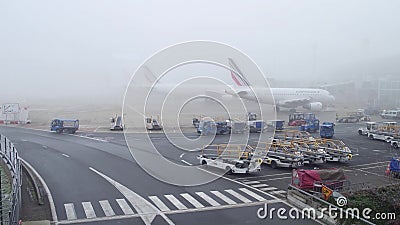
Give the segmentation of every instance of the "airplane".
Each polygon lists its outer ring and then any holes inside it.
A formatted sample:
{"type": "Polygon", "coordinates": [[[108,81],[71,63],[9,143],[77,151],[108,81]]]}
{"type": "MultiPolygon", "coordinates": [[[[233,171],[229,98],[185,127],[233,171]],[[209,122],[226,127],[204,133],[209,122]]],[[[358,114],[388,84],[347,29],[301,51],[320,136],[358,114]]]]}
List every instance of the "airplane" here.
{"type": "Polygon", "coordinates": [[[270,90],[264,87],[260,87],[256,85],[251,85],[234,61],[229,57],[229,64],[232,70],[231,73],[231,77],[237,86],[225,90],[225,93],[235,96],[239,96],[240,98],[261,103],[276,105],[276,111],[279,111],[281,107],[284,108],[288,108],[292,111],[301,106],[306,109],[313,111],[321,111],[328,106],[333,105],[335,98],[327,90],[310,88],[270,88],[270,90]]]}

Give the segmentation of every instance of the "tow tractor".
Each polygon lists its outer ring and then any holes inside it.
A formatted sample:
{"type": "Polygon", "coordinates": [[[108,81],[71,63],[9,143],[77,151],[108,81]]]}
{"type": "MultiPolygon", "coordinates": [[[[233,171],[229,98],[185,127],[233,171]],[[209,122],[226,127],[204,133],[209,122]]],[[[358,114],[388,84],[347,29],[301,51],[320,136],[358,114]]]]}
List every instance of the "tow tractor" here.
{"type": "Polygon", "coordinates": [[[358,134],[361,135],[367,135],[369,131],[370,132],[378,129],[378,126],[376,122],[365,122],[366,126],[364,127],[360,127],[358,130],[358,134]]]}
{"type": "Polygon", "coordinates": [[[146,125],[146,129],[149,130],[162,130],[162,127],[160,123],[158,122],[160,121],[158,115],[157,118],[151,117],[149,117],[145,119],[146,125]]]}
{"type": "Polygon", "coordinates": [[[52,120],[50,129],[51,131],[55,131],[57,133],[65,133],[72,134],[76,132],[79,128],[79,120],[75,119],[56,119],[52,120]]]}
{"type": "Polygon", "coordinates": [[[110,130],[121,130],[122,132],[123,128],[122,117],[117,115],[114,116],[116,117],[112,117],[110,121],[111,125],[110,123],[110,130]]]}
{"type": "Polygon", "coordinates": [[[305,124],[305,117],[304,113],[296,112],[297,113],[292,113],[289,115],[289,119],[288,126],[299,126],[305,124]]]}
{"type": "Polygon", "coordinates": [[[247,173],[256,172],[261,170],[262,159],[254,157],[250,150],[244,145],[231,145],[221,144],[219,145],[210,145],[202,149],[202,154],[196,157],[199,159],[201,165],[205,165],[214,167],[222,169],[229,173],[238,173],[242,174],[247,173]]]}

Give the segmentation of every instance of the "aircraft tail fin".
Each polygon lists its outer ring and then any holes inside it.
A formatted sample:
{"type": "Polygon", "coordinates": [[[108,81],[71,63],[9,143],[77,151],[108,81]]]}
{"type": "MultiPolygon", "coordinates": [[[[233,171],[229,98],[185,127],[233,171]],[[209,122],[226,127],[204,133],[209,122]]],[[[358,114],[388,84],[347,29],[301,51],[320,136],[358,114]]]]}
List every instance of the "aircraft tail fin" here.
{"type": "Polygon", "coordinates": [[[232,58],[228,58],[229,64],[232,70],[229,72],[231,72],[231,76],[234,82],[239,86],[250,86],[250,84],[237,65],[233,60],[232,58]]]}

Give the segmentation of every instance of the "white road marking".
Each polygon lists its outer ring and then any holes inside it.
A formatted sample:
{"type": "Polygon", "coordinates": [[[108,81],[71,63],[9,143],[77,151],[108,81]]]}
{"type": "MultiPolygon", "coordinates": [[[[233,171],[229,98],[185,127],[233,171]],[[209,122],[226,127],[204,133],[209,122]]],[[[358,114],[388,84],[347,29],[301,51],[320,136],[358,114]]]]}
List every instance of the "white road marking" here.
{"type": "Polygon", "coordinates": [[[237,204],[236,202],[224,195],[218,191],[211,191],[212,195],[213,194],[225,202],[231,205],[233,205],[237,204]]]}
{"type": "Polygon", "coordinates": [[[231,189],[226,189],[228,190],[224,190],[227,192],[238,199],[245,203],[251,203],[252,201],[243,196],[231,189]]]}
{"type": "Polygon", "coordinates": [[[69,134],[69,135],[83,138],[97,141],[108,143],[109,141],[98,138],[90,137],[81,135],[69,134]]]}
{"type": "Polygon", "coordinates": [[[283,190],[277,190],[279,191],[275,191],[269,192],[272,194],[285,194],[288,192],[283,190]]]}
{"type": "MultiPolygon", "coordinates": [[[[258,179],[264,177],[278,176],[285,175],[290,175],[293,173],[280,173],[278,174],[274,174],[264,175],[255,177],[253,178],[258,179]]],[[[238,180],[245,181],[249,179],[252,179],[252,177],[248,177],[244,178],[238,178],[234,180],[240,181],[238,180]]]]}
{"type": "Polygon", "coordinates": [[[91,203],[92,202],[82,202],[82,205],[87,219],[88,218],[95,218],[96,216],[95,212],[91,203]]]}
{"type": "Polygon", "coordinates": [[[62,154],[63,156],[69,158],[70,156],[66,154],[62,154]]]}
{"type": "Polygon", "coordinates": [[[182,158],[183,157],[185,153],[183,153],[178,157],[182,158]]]}
{"type": "Polygon", "coordinates": [[[249,185],[254,184],[258,184],[261,182],[257,181],[246,181],[248,182],[244,182],[242,183],[249,185]]]}
{"type": "Polygon", "coordinates": [[[197,192],[195,193],[210,204],[210,205],[215,206],[220,206],[220,204],[216,201],[207,195],[203,192],[197,192]]]}
{"type": "Polygon", "coordinates": [[[149,196],[149,199],[162,211],[170,211],[170,209],[156,196],[149,196]]]}
{"type": "Polygon", "coordinates": [[[291,177],[281,177],[268,179],[259,180],[262,181],[270,181],[277,180],[286,179],[290,179],[293,177],[289,176],[291,177]]]}
{"type": "Polygon", "coordinates": [[[192,166],[192,164],[184,160],[181,160],[182,162],[190,166],[192,166]]]}
{"type": "Polygon", "coordinates": [[[250,185],[255,188],[267,187],[270,185],[264,184],[259,184],[255,185],[250,185]]]}
{"type": "Polygon", "coordinates": [[[76,220],[77,218],[73,203],[67,203],[69,204],[64,204],[64,207],[66,212],[67,220],[76,220]]]}
{"type": "Polygon", "coordinates": [[[129,201],[138,213],[143,221],[145,225],[151,225],[151,224],[154,219],[156,215],[160,215],[168,224],[173,225],[175,224],[168,218],[168,217],[152,204],[145,199],[141,196],[116,181],[101,173],[93,168],[90,167],[89,169],[96,173],[105,179],[120,191],[123,196],[129,201]]]}
{"type": "Polygon", "coordinates": [[[44,145],[42,147],[45,149],[49,148],[48,147],[44,145]]]}
{"type": "Polygon", "coordinates": [[[188,208],[175,197],[176,196],[171,195],[163,195],[178,209],[186,209],[188,208]]]}
{"type": "Polygon", "coordinates": [[[251,191],[246,188],[239,188],[239,190],[256,199],[259,201],[265,201],[266,199],[259,195],[251,191]]]}
{"type": "Polygon", "coordinates": [[[111,207],[111,206],[108,200],[103,200],[99,201],[101,208],[102,206],[103,211],[106,216],[114,216],[115,214],[115,213],[111,207]]]}
{"type": "Polygon", "coordinates": [[[265,191],[269,191],[278,189],[275,187],[268,187],[266,188],[262,188],[259,190],[265,191]]]}
{"type": "Polygon", "coordinates": [[[202,208],[205,206],[203,205],[189,194],[187,193],[181,193],[183,194],[179,194],[184,198],[191,204],[197,208],[202,208]]]}
{"type": "Polygon", "coordinates": [[[125,215],[133,215],[134,213],[133,211],[125,200],[126,199],[116,199],[116,201],[125,215]]]}

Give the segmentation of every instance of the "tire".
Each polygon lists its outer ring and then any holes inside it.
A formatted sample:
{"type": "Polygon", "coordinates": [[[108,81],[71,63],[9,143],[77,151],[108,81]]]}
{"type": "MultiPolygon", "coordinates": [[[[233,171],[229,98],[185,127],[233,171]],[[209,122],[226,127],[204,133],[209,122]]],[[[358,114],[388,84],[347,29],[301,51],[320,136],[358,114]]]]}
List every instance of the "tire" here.
{"type": "Polygon", "coordinates": [[[360,130],[358,131],[359,135],[362,135],[362,131],[360,130]]]}
{"type": "Polygon", "coordinates": [[[369,135],[368,137],[370,140],[374,140],[374,139],[373,135],[369,135]]]}
{"type": "Polygon", "coordinates": [[[59,134],[63,132],[62,131],[61,129],[57,129],[56,132],[57,133],[59,134]]]}
{"type": "Polygon", "coordinates": [[[231,167],[227,166],[226,165],[226,169],[225,167],[226,174],[232,174],[232,171],[231,167]]]}
{"type": "Polygon", "coordinates": [[[204,159],[201,164],[203,165],[207,165],[207,163],[204,159]]]}
{"type": "Polygon", "coordinates": [[[271,164],[271,168],[275,169],[276,168],[279,166],[277,165],[276,161],[272,161],[271,164]]]}
{"type": "Polygon", "coordinates": [[[397,142],[393,142],[393,147],[397,149],[399,148],[399,147],[397,142]]]}

